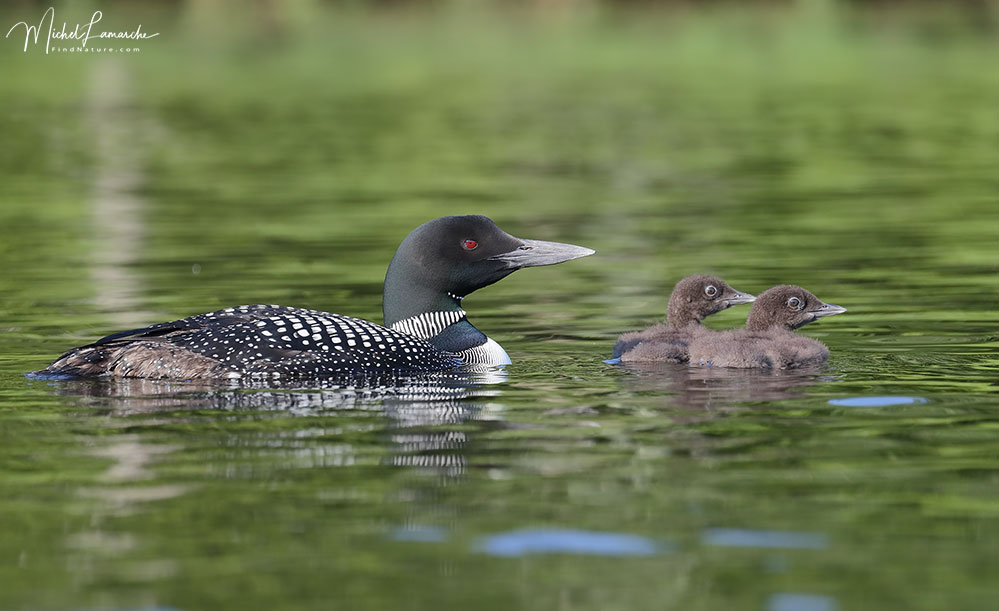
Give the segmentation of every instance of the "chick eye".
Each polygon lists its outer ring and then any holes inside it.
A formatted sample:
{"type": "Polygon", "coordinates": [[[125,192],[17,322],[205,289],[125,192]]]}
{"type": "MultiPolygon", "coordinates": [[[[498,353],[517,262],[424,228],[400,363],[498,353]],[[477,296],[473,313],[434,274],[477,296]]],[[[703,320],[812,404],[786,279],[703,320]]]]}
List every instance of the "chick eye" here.
{"type": "Polygon", "coordinates": [[[478,244],[477,240],[465,239],[462,244],[463,248],[467,250],[473,250],[477,248],[478,244]]]}
{"type": "Polygon", "coordinates": [[[800,310],[803,308],[804,304],[800,298],[792,296],[787,301],[787,307],[792,310],[800,310]]]}
{"type": "Polygon", "coordinates": [[[719,292],[716,287],[712,285],[708,285],[704,290],[706,296],[710,298],[714,298],[719,292]]]}

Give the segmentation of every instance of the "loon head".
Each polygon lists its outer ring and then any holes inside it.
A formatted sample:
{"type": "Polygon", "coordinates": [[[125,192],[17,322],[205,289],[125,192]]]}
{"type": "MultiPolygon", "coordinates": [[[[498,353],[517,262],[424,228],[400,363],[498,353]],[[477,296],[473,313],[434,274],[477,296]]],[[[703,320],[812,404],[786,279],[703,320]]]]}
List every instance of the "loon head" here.
{"type": "Polygon", "coordinates": [[[752,302],[756,299],[753,295],[736,290],[719,278],[710,275],[696,274],[681,279],[675,286],[670,296],[667,308],[667,322],[670,327],[680,328],[692,323],[696,323],[711,315],[736,305],[752,302]]]}
{"type": "Polygon", "coordinates": [[[800,287],[792,285],[779,285],[769,289],[758,296],[747,319],[746,328],[751,331],[767,331],[780,329],[793,330],[823,317],[845,312],[846,308],[821,301],[814,294],[800,287]]]}
{"type": "Polygon", "coordinates": [[[461,352],[492,342],[499,354],[502,350],[467,321],[460,306],[461,299],[476,290],[494,283],[521,268],[555,264],[594,254],[593,250],[574,245],[518,238],[503,231],[489,218],[479,215],[439,217],[416,228],[402,242],[389,265],[385,280],[383,296],[383,315],[386,326],[403,330],[426,339],[442,350],[461,352]]]}

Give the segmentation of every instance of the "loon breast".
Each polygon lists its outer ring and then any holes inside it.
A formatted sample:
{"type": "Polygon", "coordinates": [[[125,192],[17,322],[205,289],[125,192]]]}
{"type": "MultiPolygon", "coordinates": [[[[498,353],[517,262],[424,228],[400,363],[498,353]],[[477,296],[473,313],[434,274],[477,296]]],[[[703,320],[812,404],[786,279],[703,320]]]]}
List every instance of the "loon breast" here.
{"type": "Polygon", "coordinates": [[[509,356],[502,346],[487,336],[486,342],[478,346],[464,350],[458,353],[462,360],[463,364],[472,365],[484,365],[495,366],[511,364],[512,362],[509,356]]]}
{"type": "Polygon", "coordinates": [[[412,335],[432,344],[443,351],[457,355],[465,365],[481,365],[494,366],[510,364],[511,358],[500,345],[477,329],[468,321],[465,311],[458,309],[454,310],[428,312],[399,321],[391,325],[391,329],[412,335]]]}

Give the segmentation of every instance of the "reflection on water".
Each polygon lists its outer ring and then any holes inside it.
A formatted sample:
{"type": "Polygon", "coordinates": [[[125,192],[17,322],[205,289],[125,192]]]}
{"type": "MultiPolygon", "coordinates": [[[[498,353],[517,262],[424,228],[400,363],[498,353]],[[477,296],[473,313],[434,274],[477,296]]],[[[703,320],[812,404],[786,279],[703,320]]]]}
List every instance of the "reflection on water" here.
{"type": "MultiPolygon", "coordinates": [[[[293,382],[277,385],[272,381],[236,380],[185,382],[121,378],[73,379],[48,380],[35,376],[35,383],[48,383],[57,394],[100,402],[95,411],[119,417],[155,414],[161,412],[212,410],[232,412],[275,412],[280,415],[308,417],[345,410],[376,413],[384,417],[392,446],[390,464],[402,467],[416,467],[452,477],[462,474],[467,460],[462,452],[467,440],[466,431],[446,429],[474,420],[501,420],[502,404],[465,401],[498,397],[503,392],[495,386],[507,381],[508,375],[502,368],[473,367],[443,373],[399,376],[391,374],[293,382]],[[417,428],[429,429],[417,432],[409,430],[417,428]]],[[[128,452],[126,446],[119,444],[105,450],[102,455],[132,460],[115,468],[122,473],[126,470],[138,475],[146,461],[142,452],[128,452]]],[[[354,463],[348,449],[331,447],[319,457],[314,450],[306,453],[311,465],[341,465],[354,463]]],[[[370,425],[362,424],[361,429],[370,430],[370,425]]]]}
{"type": "MultiPolygon", "coordinates": [[[[333,426],[305,425],[288,430],[220,436],[215,445],[223,459],[207,465],[207,472],[220,479],[236,481],[260,476],[254,466],[262,455],[281,469],[346,469],[381,466],[403,473],[392,496],[402,501],[401,526],[393,531],[390,539],[402,542],[442,542],[454,527],[459,510],[441,497],[441,487],[459,483],[467,464],[466,448],[474,431],[465,426],[471,422],[502,422],[503,405],[495,402],[508,375],[501,369],[483,367],[431,375],[383,376],[302,382],[277,388],[256,381],[184,382],[131,379],[33,379],[32,384],[45,385],[57,394],[78,399],[96,414],[111,416],[126,425],[131,419],[170,414],[174,424],[186,416],[195,428],[207,413],[243,413],[307,421],[322,418],[333,426]],[[354,444],[338,441],[345,436],[359,439],[354,444]],[[337,415],[358,415],[360,419],[337,419],[337,415]],[[446,526],[422,524],[429,519],[446,526]]],[[[139,532],[107,532],[108,520],[137,514],[146,503],[163,502],[198,492],[199,485],[157,483],[156,463],[170,460],[183,445],[144,443],[141,435],[124,434],[91,453],[112,461],[96,485],[80,487],[78,495],[93,502],[89,525],[66,536],[65,545],[75,554],[71,560],[84,575],[85,554],[104,559],[139,548],[139,532]]],[[[171,578],[180,568],[174,559],[137,562],[126,571],[132,580],[147,581],[171,578]]]]}
{"type": "Polygon", "coordinates": [[[448,538],[446,531],[442,528],[433,526],[419,525],[414,524],[396,528],[389,534],[393,540],[405,542],[434,543],[445,542],[448,538]]]}
{"type": "Polygon", "coordinates": [[[660,363],[624,363],[617,366],[635,375],[624,382],[631,391],[662,391],[670,393],[670,404],[678,406],[692,408],[712,408],[752,402],[778,401],[804,397],[808,388],[820,383],[833,382],[839,377],[824,364],[787,370],[716,368],[691,367],[684,364],[660,363]]]}
{"type": "Polygon", "coordinates": [[[794,593],[780,593],[772,595],[768,600],[765,607],[766,611],[835,611],[838,607],[835,599],[825,596],[812,594],[794,593]]]}
{"type": "Polygon", "coordinates": [[[824,549],[828,546],[827,537],[819,533],[811,533],[780,531],[769,531],[742,529],[713,528],[705,531],[702,535],[702,543],[706,545],[730,547],[785,548],[794,549],[824,549]]]}
{"type": "Polygon", "coordinates": [[[649,538],[621,533],[555,529],[528,529],[490,535],[483,538],[475,547],[478,551],[495,556],[520,556],[534,554],[580,554],[614,556],[648,556],[663,552],[662,546],[649,538]]]}
{"type": "Polygon", "coordinates": [[[213,409],[231,411],[273,410],[291,414],[310,415],[326,410],[377,407],[392,413],[401,421],[407,421],[414,425],[458,422],[468,419],[459,401],[466,398],[497,396],[501,391],[489,387],[505,382],[509,376],[502,368],[478,367],[433,374],[408,375],[378,374],[276,383],[269,380],[236,380],[180,381],[131,378],[68,378],[26,374],[33,384],[47,384],[60,395],[114,399],[103,403],[117,415],[151,413],[166,409],[213,409]]]}
{"type": "Polygon", "coordinates": [[[838,406],[855,407],[878,407],[900,405],[908,405],[926,403],[926,399],[922,397],[906,396],[869,396],[867,397],[853,397],[829,400],[829,404],[838,406]]]}
{"type": "Polygon", "coordinates": [[[95,65],[87,107],[87,121],[93,127],[95,161],[92,192],[93,240],[99,246],[93,249],[90,272],[94,285],[95,303],[117,327],[135,328],[151,315],[138,309],[139,297],[145,283],[143,278],[133,270],[148,234],[145,224],[147,203],[139,194],[144,184],[143,149],[135,143],[145,132],[134,110],[128,64],[102,57],[95,65]]]}

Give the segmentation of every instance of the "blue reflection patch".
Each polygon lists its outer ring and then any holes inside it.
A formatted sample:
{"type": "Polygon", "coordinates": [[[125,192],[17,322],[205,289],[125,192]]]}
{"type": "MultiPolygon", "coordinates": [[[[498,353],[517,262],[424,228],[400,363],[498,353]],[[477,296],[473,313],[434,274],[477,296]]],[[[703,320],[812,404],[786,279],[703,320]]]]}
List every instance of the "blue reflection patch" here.
{"type": "Polygon", "coordinates": [[[621,359],[620,357],[616,357],[614,358],[608,359],[603,361],[603,363],[610,364],[619,364],[621,363],[621,359]]]}
{"type": "Polygon", "coordinates": [[[22,374],[27,378],[34,380],[40,380],[44,381],[55,380],[69,380],[74,379],[74,376],[64,374],[46,373],[42,370],[37,372],[29,372],[22,374]]]}
{"type": "Polygon", "coordinates": [[[829,404],[840,406],[855,407],[878,407],[896,405],[928,403],[926,398],[915,396],[869,396],[867,397],[855,397],[840,399],[833,399],[828,401],[829,404]]]}
{"type": "Polygon", "coordinates": [[[809,594],[789,593],[779,593],[773,595],[767,600],[766,611],[835,611],[837,605],[835,600],[826,596],[809,594]]]}
{"type": "Polygon", "coordinates": [[[786,548],[797,549],[825,549],[828,544],[827,538],[824,534],[818,533],[783,531],[774,531],[743,529],[728,529],[717,528],[705,530],[702,536],[702,544],[709,545],[731,547],[786,548]]]}
{"type": "Polygon", "coordinates": [[[530,529],[501,533],[485,537],[478,542],[474,549],[488,554],[508,557],[532,554],[579,554],[617,556],[650,556],[662,551],[655,541],[642,536],[626,534],[577,530],[545,529],[530,529]]]}

